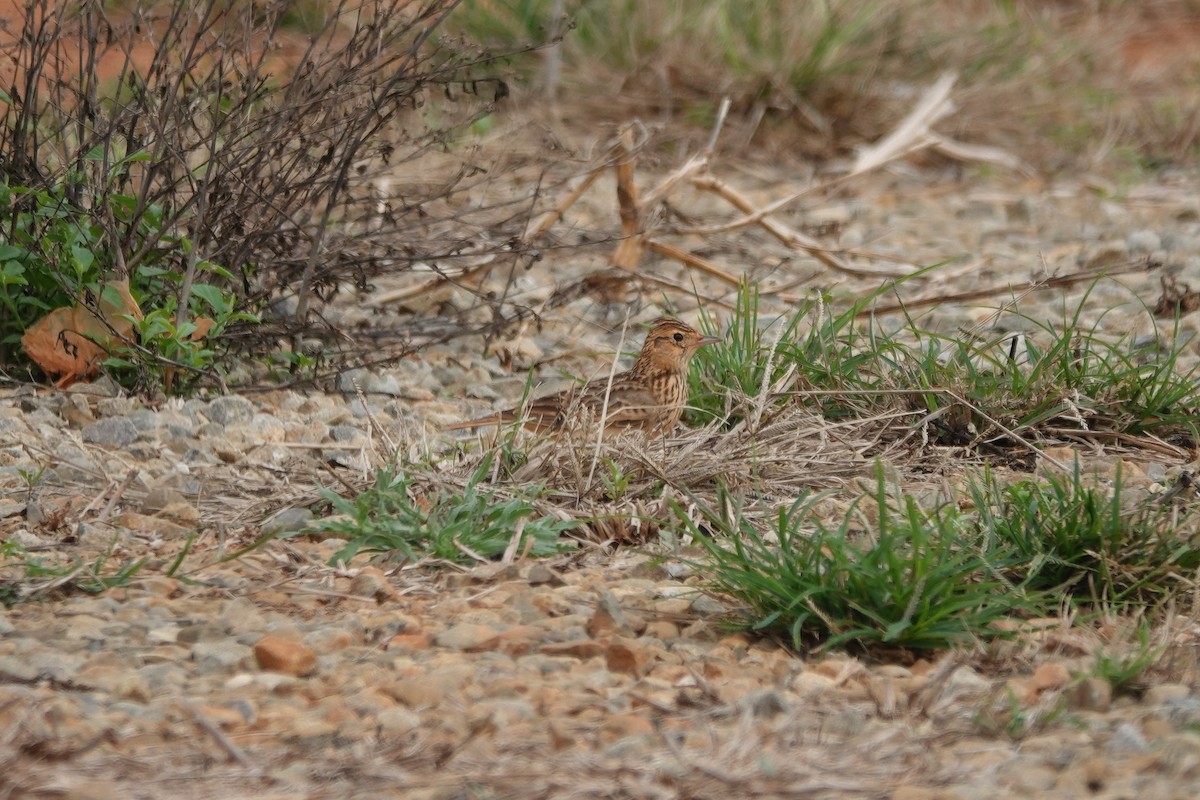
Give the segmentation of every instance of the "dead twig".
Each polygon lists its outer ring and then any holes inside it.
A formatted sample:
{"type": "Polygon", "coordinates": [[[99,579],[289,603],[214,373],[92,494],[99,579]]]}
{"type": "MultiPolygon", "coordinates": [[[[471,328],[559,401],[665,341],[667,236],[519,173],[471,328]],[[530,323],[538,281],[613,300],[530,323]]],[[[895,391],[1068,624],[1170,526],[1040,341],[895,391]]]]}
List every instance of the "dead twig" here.
{"type": "Polygon", "coordinates": [[[950,92],[958,77],[952,73],[945,73],[926,92],[918,103],[892,132],[874,145],[862,150],[851,169],[851,173],[862,173],[873,169],[900,156],[930,145],[930,129],[933,124],[953,111],[954,107],[950,99],[950,92]]]}
{"type": "Polygon", "coordinates": [[[679,262],[685,266],[696,269],[731,286],[738,287],[741,279],[724,271],[708,260],[685,251],[677,247],[653,240],[647,240],[646,245],[650,251],[679,262]]]}
{"type": "MultiPolygon", "coordinates": [[[[764,218],[759,223],[765,230],[785,245],[791,248],[807,252],[823,264],[836,271],[857,277],[870,278],[888,277],[897,278],[904,277],[907,273],[888,272],[880,270],[869,270],[850,266],[812,238],[775,220],[764,218]]],[[[696,188],[713,192],[741,211],[748,214],[758,211],[747,197],[716,177],[709,174],[694,176],[691,181],[696,188]]]]}
{"type": "Polygon", "coordinates": [[[194,704],[185,699],[182,704],[191,714],[201,729],[210,736],[219,747],[242,766],[248,769],[256,769],[255,765],[238,746],[234,743],[194,704]]]}
{"type": "MultiPolygon", "coordinates": [[[[939,292],[883,306],[873,306],[857,313],[859,317],[887,314],[942,304],[978,300],[1018,291],[1018,285],[1011,282],[984,288],[956,293],[939,292]]],[[[1019,290],[1024,294],[1051,289],[1060,289],[1114,275],[1131,273],[1146,270],[1149,264],[1144,260],[1114,267],[1110,266],[1100,269],[1085,270],[1060,276],[1052,276],[1032,282],[1019,290]]]]}

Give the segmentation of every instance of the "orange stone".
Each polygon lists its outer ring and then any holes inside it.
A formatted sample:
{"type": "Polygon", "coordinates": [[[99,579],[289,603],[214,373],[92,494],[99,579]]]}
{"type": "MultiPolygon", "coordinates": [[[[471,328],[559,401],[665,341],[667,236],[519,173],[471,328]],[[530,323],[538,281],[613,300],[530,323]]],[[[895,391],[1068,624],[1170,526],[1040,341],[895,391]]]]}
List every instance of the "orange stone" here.
{"type": "Polygon", "coordinates": [[[317,653],[301,642],[270,634],[265,636],[256,643],[254,650],[257,662],[262,669],[276,671],[300,677],[311,675],[317,668],[317,653]]]}

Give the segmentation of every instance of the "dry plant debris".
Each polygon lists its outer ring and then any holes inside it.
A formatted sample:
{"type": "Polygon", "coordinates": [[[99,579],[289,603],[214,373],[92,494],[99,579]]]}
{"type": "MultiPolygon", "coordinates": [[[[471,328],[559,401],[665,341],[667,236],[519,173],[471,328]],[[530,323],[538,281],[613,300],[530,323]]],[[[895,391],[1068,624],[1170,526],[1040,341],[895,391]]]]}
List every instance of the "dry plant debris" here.
{"type": "Polygon", "coordinates": [[[142,312],[129,291],[129,279],[125,277],[105,283],[94,308],[81,301],[72,306],[55,309],[28,328],[21,340],[27,354],[48,374],[58,376],[57,386],[62,389],[80,379],[94,376],[99,373],[103,360],[109,356],[114,348],[131,342],[135,320],[142,320],[142,312]]]}

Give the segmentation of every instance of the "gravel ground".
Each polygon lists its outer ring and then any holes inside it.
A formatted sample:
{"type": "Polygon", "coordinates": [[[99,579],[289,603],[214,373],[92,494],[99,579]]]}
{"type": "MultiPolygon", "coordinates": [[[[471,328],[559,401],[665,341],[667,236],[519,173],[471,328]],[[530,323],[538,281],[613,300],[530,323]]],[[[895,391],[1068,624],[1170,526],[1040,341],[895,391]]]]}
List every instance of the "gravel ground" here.
{"type": "MultiPolygon", "coordinates": [[[[727,605],[697,590],[702,578],[657,545],[464,570],[324,566],[339,541],[278,540],[232,561],[218,560],[268,529],[293,532],[307,523],[314,485],[335,470],[361,477],[383,430],[402,443],[437,441],[436,426],[519,398],[528,365],[547,353],[566,353],[543,376],[594,369],[617,347],[625,309],[640,323],[657,314],[649,304],[609,302],[586,293],[504,344],[504,361],[467,339],[355,380],[366,395],[280,392],[168,402],[152,409],[99,383],[62,392],[16,388],[0,393],[0,535],[49,563],[102,560],[108,572],[140,558],[146,563],[128,584],[92,595],[37,581],[37,595],[0,613],[0,796],[48,798],[604,797],[1193,798],[1200,794],[1199,622],[1180,614],[1172,643],[1193,658],[1134,696],[1090,677],[1098,639],[1052,619],[1010,651],[890,663],[835,654],[809,659],[717,624],[727,605]],[[202,532],[175,578],[165,576],[190,533],[202,532]]],[[[788,223],[834,225],[822,242],[897,254],[915,265],[961,258],[905,291],[952,293],[1147,256],[1159,265],[1093,287],[1085,308],[1104,333],[1146,335],[1163,274],[1200,287],[1200,182],[1194,174],[1161,175],[1155,182],[1116,188],[1079,177],[1050,183],[1001,179],[961,181],[950,171],[897,169],[797,212],[788,223]]],[[[709,257],[780,287],[794,282],[851,294],[873,284],[832,274],[754,231],[709,241],[709,257]]],[[[603,261],[599,251],[554,250],[516,285],[521,301],[535,303],[603,261]]],[[[986,320],[1000,296],[977,304],[936,307],[921,323],[948,332],[986,320]]],[[[1061,320],[1089,287],[1026,296],[1020,309],[1033,319],[1061,320]]],[[[729,176],[765,200],[785,192],[770,165],[731,166],[729,176]]],[[[563,241],[615,223],[599,200],[573,210],[563,241]]],[[[384,326],[404,315],[348,303],[338,313],[384,326]]],[[[648,270],[689,287],[691,278],[668,264],[648,270]]],[[[729,289],[701,279],[698,291],[730,300],[729,289]]],[[[693,196],[684,205],[703,217],[713,201],[693,196]]],[[[1197,330],[1194,313],[1183,319],[1183,334],[1197,330]]],[[[696,316],[680,296],[682,316],[696,316]]]]}

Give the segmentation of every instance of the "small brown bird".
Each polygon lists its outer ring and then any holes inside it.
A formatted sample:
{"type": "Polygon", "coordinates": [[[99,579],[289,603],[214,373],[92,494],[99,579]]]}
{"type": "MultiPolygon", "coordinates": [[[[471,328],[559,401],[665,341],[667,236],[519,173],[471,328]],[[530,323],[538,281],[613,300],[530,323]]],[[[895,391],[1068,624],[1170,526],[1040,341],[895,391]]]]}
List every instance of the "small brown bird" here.
{"type": "Polygon", "coordinates": [[[705,336],[678,320],[660,318],[654,321],[638,357],[630,370],[608,377],[597,378],[582,385],[532,400],[523,408],[510,409],[482,418],[443,427],[443,430],[456,430],[507,423],[520,419],[525,427],[538,432],[560,430],[586,418],[602,423],[606,431],[641,429],[651,436],[665,435],[678,421],[688,397],[687,369],[690,360],[701,346],[719,341],[717,337],[705,336]]]}

